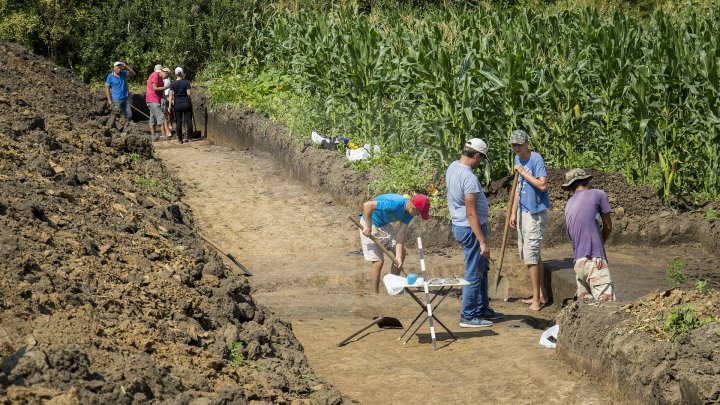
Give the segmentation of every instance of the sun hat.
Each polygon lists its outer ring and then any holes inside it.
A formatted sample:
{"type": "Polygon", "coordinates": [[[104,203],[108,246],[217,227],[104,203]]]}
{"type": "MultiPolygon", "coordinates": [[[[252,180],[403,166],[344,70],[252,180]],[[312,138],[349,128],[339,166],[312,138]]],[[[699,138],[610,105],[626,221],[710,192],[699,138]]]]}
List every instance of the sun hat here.
{"type": "Polygon", "coordinates": [[[174,71],[175,75],[184,75],[184,72],[182,68],[180,67],[176,67],[174,71]]]}
{"type": "Polygon", "coordinates": [[[488,156],[488,147],[486,143],[480,139],[478,138],[472,138],[465,143],[465,146],[483,154],[487,159],[488,156]]]}
{"type": "Polygon", "coordinates": [[[162,70],[163,68],[164,67],[160,64],[156,64],[154,67],[154,72],[158,72],[162,70]]]}
{"type": "Polygon", "coordinates": [[[164,72],[169,73],[171,72],[169,68],[165,67],[162,67],[161,71],[164,72]]]}
{"type": "Polygon", "coordinates": [[[422,194],[418,194],[411,198],[413,206],[419,210],[423,220],[428,220],[429,218],[430,202],[427,196],[422,194]]]}
{"type": "Polygon", "coordinates": [[[527,133],[523,130],[519,129],[515,129],[511,134],[509,143],[512,145],[513,144],[523,144],[527,142],[529,138],[527,133]]]}
{"type": "Polygon", "coordinates": [[[561,187],[566,190],[570,187],[573,182],[593,178],[593,176],[586,173],[584,169],[576,168],[568,171],[565,176],[566,183],[562,184],[561,187]]]}

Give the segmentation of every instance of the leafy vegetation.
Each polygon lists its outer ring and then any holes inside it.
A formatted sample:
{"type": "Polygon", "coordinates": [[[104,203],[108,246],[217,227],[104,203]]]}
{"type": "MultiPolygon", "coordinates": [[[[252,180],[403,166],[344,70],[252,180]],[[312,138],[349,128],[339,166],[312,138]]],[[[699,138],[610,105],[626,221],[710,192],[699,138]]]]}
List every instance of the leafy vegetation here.
{"type": "Polygon", "coordinates": [[[654,185],[665,202],[683,202],[687,197],[717,198],[720,194],[720,23],[717,1],[599,1],[543,2],[531,0],[473,4],[462,2],[452,3],[346,0],[309,3],[260,0],[179,0],[170,4],[141,0],[76,1],[0,0],[0,39],[17,41],[74,69],[87,81],[102,80],[114,60],[123,59],[137,69],[139,83],[155,63],[188,66],[190,75],[209,80],[213,101],[251,104],[289,123],[293,133],[307,136],[311,130],[352,139],[356,144],[380,144],[387,155],[398,156],[403,166],[409,157],[417,170],[443,170],[458,154],[463,141],[477,135],[489,143],[492,166],[487,166],[486,179],[510,174],[512,155],[505,142],[511,129],[524,128],[531,134],[533,146],[551,167],[581,166],[620,172],[633,183],[654,185]]]}
{"type": "Polygon", "coordinates": [[[675,338],[679,336],[690,332],[702,326],[714,323],[720,322],[720,318],[712,316],[701,318],[697,317],[693,309],[692,305],[688,304],[681,307],[679,306],[674,309],[666,319],[664,330],[670,334],[671,338],[675,338]]]}
{"type": "Polygon", "coordinates": [[[720,219],[720,211],[719,211],[712,209],[708,209],[706,212],[706,216],[709,221],[713,221],[716,219],[720,219]]]}
{"type": "Polygon", "coordinates": [[[231,344],[229,348],[227,361],[230,366],[236,368],[243,366],[245,360],[244,356],[242,352],[243,346],[243,342],[239,341],[236,341],[231,344]]]}
{"type": "Polygon", "coordinates": [[[674,289],[687,280],[687,276],[683,273],[686,263],[677,259],[675,259],[672,265],[666,269],[666,276],[667,280],[674,289]]]}

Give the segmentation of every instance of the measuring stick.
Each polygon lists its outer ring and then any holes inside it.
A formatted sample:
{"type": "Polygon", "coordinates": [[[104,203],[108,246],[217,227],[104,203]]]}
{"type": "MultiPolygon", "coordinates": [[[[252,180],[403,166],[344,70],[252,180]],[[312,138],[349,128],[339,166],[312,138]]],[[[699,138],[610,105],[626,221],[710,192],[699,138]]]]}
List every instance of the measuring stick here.
{"type": "Polygon", "coordinates": [[[432,311],[431,301],[429,291],[428,283],[427,274],[423,251],[422,245],[422,241],[420,237],[417,238],[418,248],[418,254],[422,273],[424,290],[426,299],[427,312],[429,321],[433,350],[436,350],[436,338],[434,325],[432,311]]]}

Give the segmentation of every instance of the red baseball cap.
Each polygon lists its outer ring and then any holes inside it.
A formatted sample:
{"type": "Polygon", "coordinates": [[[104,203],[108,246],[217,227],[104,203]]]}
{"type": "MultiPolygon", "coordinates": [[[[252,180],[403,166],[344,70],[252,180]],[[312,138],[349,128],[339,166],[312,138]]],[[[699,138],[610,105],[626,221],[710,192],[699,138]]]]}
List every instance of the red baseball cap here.
{"type": "Polygon", "coordinates": [[[418,194],[411,198],[413,206],[419,210],[423,220],[428,220],[429,218],[430,202],[427,196],[422,194],[418,194]]]}

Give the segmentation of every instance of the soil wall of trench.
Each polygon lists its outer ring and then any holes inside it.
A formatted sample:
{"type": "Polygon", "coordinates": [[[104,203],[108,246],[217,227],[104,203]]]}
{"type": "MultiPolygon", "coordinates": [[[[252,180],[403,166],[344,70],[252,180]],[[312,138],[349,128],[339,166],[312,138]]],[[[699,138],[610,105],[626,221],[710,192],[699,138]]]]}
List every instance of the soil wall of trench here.
{"type": "MultiPolygon", "coordinates": [[[[605,305],[574,303],[561,310],[558,320],[561,327],[558,355],[571,366],[595,375],[622,402],[655,404],[720,403],[720,338],[715,331],[716,324],[702,328],[674,342],[662,341],[638,329],[638,315],[629,307],[613,303],[605,305]]],[[[195,114],[209,139],[218,144],[244,149],[251,148],[271,153],[290,177],[300,180],[313,190],[328,193],[335,202],[348,205],[348,213],[359,212],[361,203],[369,198],[368,185],[372,179],[371,173],[359,173],[345,167],[345,160],[335,152],[316,148],[290,137],[286,127],[249,108],[221,106],[210,111],[203,94],[195,114]]],[[[675,213],[663,205],[652,189],[629,186],[618,174],[592,171],[595,187],[605,190],[613,207],[614,230],[609,243],[643,245],[655,247],[671,244],[700,244],[709,252],[717,253],[720,246],[720,221],[708,221],[701,212],[675,213]]],[[[549,245],[567,242],[562,209],[568,196],[561,188],[565,172],[550,169],[549,176],[552,209],[549,216],[545,242],[549,245]]],[[[435,217],[430,221],[417,221],[411,228],[411,242],[414,235],[422,234],[424,246],[432,250],[456,246],[447,219],[435,217]]],[[[491,204],[507,200],[511,182],[509,177],[486,186],[486,194],[491,204]]],[[[491,210],[490,227],[490,242],[498,247],[504,223],[504,210],[491,210]]],[[[650,307],[662,301],[659,297],[644,297],[650,307]]],[[[509,246],[516,244],[514,232],[510,232],[509,246]]],[[[717,306],[718,294],[708,301],[717,306]]],[[[658,316],[658,312],[649,311],[647,317],[658,316]]],[[[720,278],[719,272],[713,272],[708,276],[720,278]]],[[[720,204],[710,206],[720,210],[720,204]]]]}

